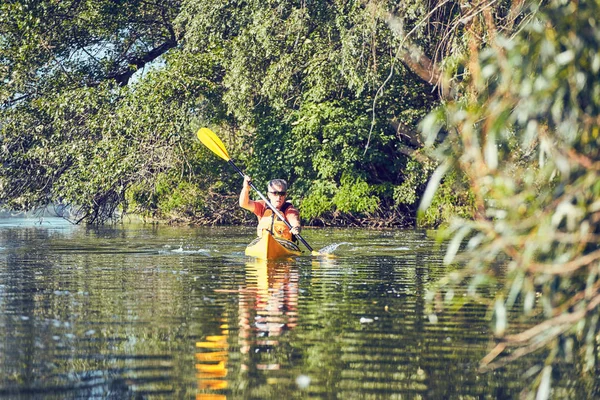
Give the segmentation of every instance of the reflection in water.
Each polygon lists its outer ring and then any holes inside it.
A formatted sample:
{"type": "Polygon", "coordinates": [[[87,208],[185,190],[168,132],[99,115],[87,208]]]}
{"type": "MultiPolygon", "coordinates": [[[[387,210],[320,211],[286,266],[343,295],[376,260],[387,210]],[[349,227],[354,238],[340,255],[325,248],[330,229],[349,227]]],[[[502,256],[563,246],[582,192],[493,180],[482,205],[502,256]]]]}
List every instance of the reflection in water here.
{"type": "Polygon", "coordinates": [[[282,335],[286,330],[292,329],[297,325],[298,293],[298,274],[297,267],[294,261],[272,261],[257,260],[246,263],[246,288],[240,292],[239,311],[239,328],[240,350],[244,357],[243,369],[275,370],[280,368],[280,365],[272,355],[278,343],[278,336],[282,335]]]}
{"type": "Polygon", "coordinates": [[[64,236],[64,229],[13,228],[0,228],[0,335],[3,339],[0,343],[0,397],[57,399],[108,398],[121,399],[138,398],[142,395],[167,396],[173,393],[167,382],[172,379],[172,356],[156,349],[159,340],[153,340],[150,328],[143,335],[138,328],[145,326],[146,310],[156,310],[162,301],[156,292],[150,297],[142,279],[132,271],[119,268],[126,257],[115,253],[106,263],[95,255],[96,248],[76,255],[57,252],[55,248],[68,248],[68,236],[64,236]]]}
{"type": "MultiPolygon", "coordinates": [[[[198,351],[195,355],[196,361],[196,376],[198,380],[198,388],[202,391],[206,390],[215,391],[226,389],[229,385],[226,379],[227,373],[227,368],[228,352],[229,346],[227,340],[229,331],[225,316],[221,328],[221,335],[207,336],[205,341],[197,342],[196,345],[198,351]]],[[[196,395],[196,400],[215,400],[226,399],[225,395],[213,393],[200,393],[196,395]]]]}
{"type": "MultiPolygon", "coordinates": [[[[254,259],[245,263],[245,283],[238,291],[238,337],[237,342],[241,358],[238,365],[240,370],[248,374],[252,374],[258,371],[273,371],[281,369],[281,365],[277,358],[277,349],[280,337],[298,324],[298,268],[295,261],[267,261],[254,259]]],[[[220,335],[209,336],[203,341],[197,343],[196,364],[199,394],[195,397],[199,400],[225,399],[229,384],[227,380],[227,362],[229,355],[229,328],[224,317],[220,335]]]]}

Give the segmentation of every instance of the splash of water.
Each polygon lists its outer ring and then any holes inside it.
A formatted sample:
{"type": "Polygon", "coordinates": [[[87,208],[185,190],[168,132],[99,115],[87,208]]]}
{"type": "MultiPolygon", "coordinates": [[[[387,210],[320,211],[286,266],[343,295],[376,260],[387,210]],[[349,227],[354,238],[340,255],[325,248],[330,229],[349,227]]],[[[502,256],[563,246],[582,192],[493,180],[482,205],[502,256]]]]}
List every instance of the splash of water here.
{"type": "Polygon", "coordinates": [[[347,242],[342,242],[340,243],[335,243],[324,247],[318,251],[319,254],[323,254],[323,255],[332,253],[334,251],[340,246],[346,244],[351,244],[347,242]]]}
{"type": "Polygon", "coordinates": [[[159,254],[179,253],[186,254],[197,254],[210,255],[212,251],[205,249],[191,249],[187,247],[185,248],[181,244],[179,248],[178,248],[173,249],[169,248],[171,246],[165,246],[165,249],[158,250],[159,254]]]}

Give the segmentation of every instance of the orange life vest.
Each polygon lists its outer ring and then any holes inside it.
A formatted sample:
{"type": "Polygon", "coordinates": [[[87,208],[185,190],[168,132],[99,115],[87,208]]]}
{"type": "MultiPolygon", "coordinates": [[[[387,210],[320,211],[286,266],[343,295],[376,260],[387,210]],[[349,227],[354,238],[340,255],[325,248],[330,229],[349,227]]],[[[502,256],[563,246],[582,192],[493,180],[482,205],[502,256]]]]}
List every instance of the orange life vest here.
{"type": "MultiPolygon", "coordinates": [[[[262,215],[257,215],[259,219],[257,230],[257,234],[260,238],[265,230],[269,231],[276,237],[285,239],[291,241],[294,239],[292,234],[286,224],[275,215],[272,210],[265,205],[265,208],[262,215]]],[[[279,211],[285,216],[286,210],[293,204],[286,202],[279,211]]]]}

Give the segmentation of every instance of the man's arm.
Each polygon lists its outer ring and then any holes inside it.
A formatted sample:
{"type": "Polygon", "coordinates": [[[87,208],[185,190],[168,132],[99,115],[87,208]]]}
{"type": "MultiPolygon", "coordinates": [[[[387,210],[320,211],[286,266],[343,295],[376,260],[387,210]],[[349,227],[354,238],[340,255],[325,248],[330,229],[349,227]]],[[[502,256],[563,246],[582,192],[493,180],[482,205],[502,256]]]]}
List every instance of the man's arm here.
{"type": "Polygon", "coordinates": [[[290,210],[290,213],[286,212],[286,218],[288,222],[291,226],[290,232],[295,235],[299,234],[301,229],[301,224],[298,211],[294,209],[295,210],[290,210]]]}
{"type": "Polygon", "coordinates": [[[252,212],[254,212],[255,205],[254,201],[250,199],[249,195],[251,187],[250,185],[251,179],[247,174],[244,178],[243,188],[240,193],[239,200],[239,205],[243,208],[252,212]]]}

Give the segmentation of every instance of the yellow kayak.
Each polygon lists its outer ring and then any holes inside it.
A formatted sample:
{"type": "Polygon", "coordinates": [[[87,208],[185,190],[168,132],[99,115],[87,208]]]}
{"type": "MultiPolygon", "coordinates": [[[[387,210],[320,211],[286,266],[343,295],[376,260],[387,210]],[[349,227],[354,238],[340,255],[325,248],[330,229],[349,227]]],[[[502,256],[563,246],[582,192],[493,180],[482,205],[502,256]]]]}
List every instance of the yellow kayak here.
{"type": "Polygon", "coordinates": [[[299,247],[293,242],[284,239],[272,237],[274,236],[267,231],[263,231],[262,237],[256,239],[247,246],[245,251],[245,255],[255,257],[260,259],[267,260],[285,257],[297,256],[302,253],[299,247]]]}

